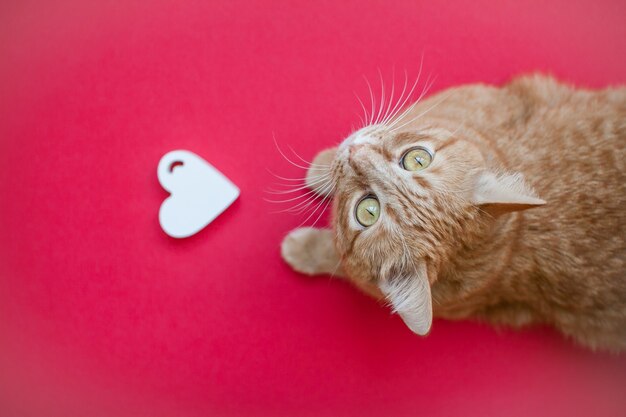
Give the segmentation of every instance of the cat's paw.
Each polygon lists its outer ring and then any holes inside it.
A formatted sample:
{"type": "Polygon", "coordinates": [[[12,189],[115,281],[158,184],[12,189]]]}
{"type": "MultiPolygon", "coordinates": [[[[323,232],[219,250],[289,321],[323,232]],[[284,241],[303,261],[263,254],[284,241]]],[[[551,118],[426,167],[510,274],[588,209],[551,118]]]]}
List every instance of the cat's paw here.
{"type": "Polygon", "coordinates": [[[330,168],[336,154],[336,148],[331,148],[322,151],[316,156],[306,174],[306,185],[317,194],[324,196],[328,196],[330,193],[330,168]]]}
{"type": "Polygon", "coordinates": [[[296,229],[290,232],[284,239],[281,246],[281,253],[284,260],[296,271],[309,275],[313,275],[331,273],[335,273],[339,268],[339,261],[336,254],[332,238],[332,232],[327,229],[320,229],[306,227],[296,229]]]}

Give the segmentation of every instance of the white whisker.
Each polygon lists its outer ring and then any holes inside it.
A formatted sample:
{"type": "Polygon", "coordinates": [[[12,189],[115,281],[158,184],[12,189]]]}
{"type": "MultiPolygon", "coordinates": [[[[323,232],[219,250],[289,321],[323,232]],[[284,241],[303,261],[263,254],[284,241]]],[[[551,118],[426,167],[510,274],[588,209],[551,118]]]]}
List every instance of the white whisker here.
{"type": "MultiPolygon", "coordinates": [[[[299,207],[295,206],[289,210],[288,211],[294,214],[298,215],[308,210],[313,203],[313,201],[309,201],[305,206],[298,209],[297,208],[299,207]]],[[[325,191],[331,193],[333,189],[332,187],[325,191]]],[[[323,200],[327,199],[325,198],[327,197],[322,197],[323,200]]]]}
{"type": "MultiPolygon", "coordinates": [[[[307,210],[317,199],[320,195],[316,192],[314,194],[310,195],[307,199],[300,202],[293,206],[281,211],[282,212],[290,212],[295,214],[299,214],[307,210]]],[[[331,184],[326,184],[321,191],[324,192],[330,192],[333,187],[331,184]]]]}
{"type": "Polygon", "coordinates": [[[320,197],[316,194],[310,196],[305,200],[302,201],[291,207],[281,210],[273,212],[276,213],[283,213],[287,212],[295,215],[299,215],[309,209],[312,204],[320,197]]]}
{"type": "Polygon", "coordinates": [[[271,190],[276,193],[290,193],[298,191],[302,189],[308,188],[312,188],[314,186],[331,181],[333,177],[329,175],[327,176],[323,176],[317,177],[313,180],[308,182],[304,181],[298,183],[286,184],[276,183],[273,185],[279,186],[285,189],[271,190]]]}
{"type": "Polygon", "coordinates": [[[404,110],[402,111],[401,115],[394,120],[391,124],[387,126],[390,129],[395,125],[403,120],[421,101],[434,82],[434,80],[430,81],[431,76],[429,75],[426,81],[425,85],[417,99],[409,106],[404,110]]]}
{"type": "Polygon", "coordinates": [[[337,276],[337,273],[339,269],[341,266],[341,259],[339,259],[339,260],[336,264],[332,271],[329,275],[333,277],[337,276]]]}
{"type": "Polygon", "coordinates": [[[433,105],[426,110],[407,122],[393,129],[391,129],[392,132],[397,130],[407,125],[416,121],[431,111],[438,106],[448,98],[449,98],[451,94],[449,93],[442,98],[433,105]]]}
{"type": "Polygon", "coordinates": [[[327,208],[331,201],[331,199],[327,199],[326,203],[320,212],[318,216],[315,220],[311,226],[312,227],[314,227],[320,219],[324,213],[325,213],[327,208]]]}
{"type": "Polygon", "coordinates": [[[451,133],[450,133],[449,137],[453,137],[463,126],[464,128],[465,120],[462,120],[458,127],[451,133]]]}
{"type": "Polygon", "coordinates": [[[279,146],[275,137],[273,133],[273,137],[275,145],[277,149],[281,155],[284,159],[295,167],[307,170],[309,168],[308,167],[297,164],[289,159],[282,150],[279,146]]]}
{"type": "Polygon", "coordinates": [[[353,92],[355,96],[359,102],[363,111],[364,115],[362,119],[362,123],[361,127],[364,127],[366,124],[369,118],[369,116],[366,109],[364,104],[358,95],[353,90],[353,92]]]}
{"type": "Polygon", "coordinates": [[[283,200],[275,200],[264,198],[265,201],[279,204],[286,203],[299,200],[300,199],[311,195],[315,197],[317,193],[318,192],[314,190],[310,190],[298,196],[291,198],[283,200]]]}
{"type": "MultiPolygon", "coordinates": [[[[280,190],[268,189],[266,192],[270,194],[277,195],[282,195],[289,194],[303,190],[312,188],[307,184],[305,184],[292,189],[284,190],[280,190]]],[[[330,180],[328,179],[323,180],[325,181],[321,181],[318,183],[324,183],[330,180]]]]}
{"type": "Polygon", "coordinates": [[[368,120],[368,125],[372,125],[375,110],[375,106],[374,95],[371,86],[369,82],[365,76],[363,76],[364,79],[367,84],[370,96],[371,102],[371,111],[370,116],[368,120]]]}
{"type": "Polygon", "coordinates": [[[274,200],[266,198],[264,198],[265,201],[270,203],[281,204],[287,203],[299,200],[306,197],[311,195],[315,196],[315,191],[314,193],[311,189],[311,192],[304,193],[298,196],[289,199],[281,200],[274,200]]]}
{"type": "Polygon", "coordinates": [[[298,158],[303,162],[307,164],[308,164],[309,167],[320,168],[327,168],[331,165],[327,164],[318,164],[310,162],[301,157],[298,153],[296,153],[294,149],[289,145],[288,146],[289,150],[298,158]]]}
{"type": "MultiPolygon", "coordinates": [[[[313,211],[307,217],[298,227],[302,227],[319,209],[326,201],[327,199],[325,198],[323,198],[315,207],[313,211]]],[[[334,188],[334,185],[332,189],[331,187],[331,193],[334,188]]],[[[329,199],[328,199],[329,202],[331,200],[329,199]]]]}
{"type": "Polygon", "coordinates": [[[415,89],[419,83],[421,77],[423,66],[423,55],[420,64],[420,65],[416,79],[407,95],[401,103],[394,111],[392,115],[388,119],[385,123],[389,121],[394,120],[394,122],[389,127],[394,125],[397,121],[402,119],[407,111],[403,112],[402,111],[410,98],[411,98],[415,89]],[[403,113],[400,117],[396,118],[397,114],[401,112],[403,113]]]}
{"type": "Polygon", "coordinates": [[[382,115],[382,112],[384,108],[385,101],[385,97],[384,82],[380,68],[378,68],[379,77],[381,85],[381,95],[379,107],[377,115],[374,124],[378,124],[382,115]]]}
{"type": "Polygon", "coordinates": [[[394,97],[395,91],[395,66],[392,70],[392,76],[391,93],[389,98],[388,105],[386,109],[382,118],[381,123],[382,124],[384,125],[390,113],[394,97]]]}
{"type": "MultiPolygon", "coordinates": [[[[268,168],[265,169],[272,175],[279,179],[287,181],[295,181],[304,182],[306,181],[306,177],[298,178],[293,178],[283,177],[279,175],[276,174],[268,168]]],[[[331,175],[330,170],[326,170],[323,174],[317,175],[314,177],[317,178],[324,176],[328,176],[331,175]]]]}

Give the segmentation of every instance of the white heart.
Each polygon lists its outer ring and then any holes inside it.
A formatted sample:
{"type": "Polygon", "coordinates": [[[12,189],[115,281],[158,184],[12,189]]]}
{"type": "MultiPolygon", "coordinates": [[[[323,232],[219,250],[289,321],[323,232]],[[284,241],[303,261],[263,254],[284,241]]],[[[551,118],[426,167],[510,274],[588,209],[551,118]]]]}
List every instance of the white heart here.
{"type": "Polygon", "coordinates": [[[174,238],[185,238],[198,233],[234,202],[239,195],[239,189],[221,173],[198,155],[186,150],[177,150],[168,153],[162,157],[158,165],[157,174],[159,181],[163,188],[171,194],[161,205],[159,213],[159,222],[165,233],[174,238]]]}

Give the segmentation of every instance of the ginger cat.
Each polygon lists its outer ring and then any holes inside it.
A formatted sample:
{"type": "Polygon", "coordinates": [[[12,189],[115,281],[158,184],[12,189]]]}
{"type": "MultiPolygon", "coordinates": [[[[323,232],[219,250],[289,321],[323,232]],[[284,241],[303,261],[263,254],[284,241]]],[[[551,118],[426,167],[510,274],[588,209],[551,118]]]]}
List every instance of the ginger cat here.
{"type": "Polygon", "coordinates": [[[282,256],[295,270],[308,274],[333,274],[346,277],[359,288],[381,300],[385,298],[413,332],[425,336],[430,330],[433,316],[451,319],[475,318],[498,324],[517,326],[546,322],[590,349],[626,350],[626,87],[594,91],[574,89],[542,75],[518,78],[501,88],[480,84],[452,88],[401,111],[383,110],[369,119],[369,125],[353,133],[336,148],[319,153],[307,174],[308,187],[321,194],[333,189],[333,230],[309,228],[294,229],[282,243],[282,256]]]}

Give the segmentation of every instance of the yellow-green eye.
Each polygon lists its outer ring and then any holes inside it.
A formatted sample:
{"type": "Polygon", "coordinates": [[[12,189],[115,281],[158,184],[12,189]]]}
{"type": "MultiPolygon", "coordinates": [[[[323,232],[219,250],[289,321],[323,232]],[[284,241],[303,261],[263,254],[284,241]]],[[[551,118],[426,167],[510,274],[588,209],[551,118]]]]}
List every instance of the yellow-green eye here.
{"type": "Polygon", "coordinates": [[[368,227],[374,224],[378,219],[380,215],[380,206],[379,201],[374,197],[371,196],[364,198],[357,204],[356,211],[356,218],[359,224],[365,227],[368,227]]]}
{"type": "Polygon", "coordinates": [[[401,164],[404,169],[410,171],[419,171],[424,169],[428,167],[431,163],[433,159],[433,155],[426,149],[422,147],[417,147],[411,149],[404,154],[401,160],[401,164]]]}

